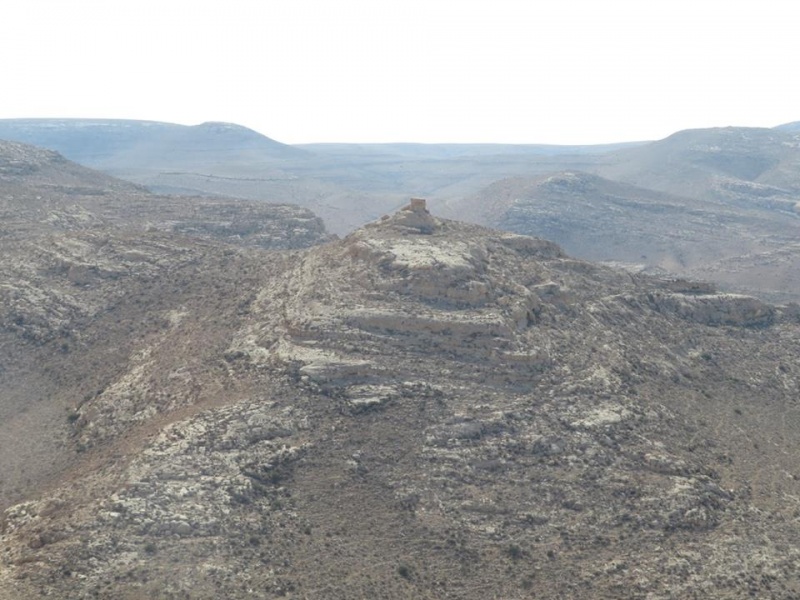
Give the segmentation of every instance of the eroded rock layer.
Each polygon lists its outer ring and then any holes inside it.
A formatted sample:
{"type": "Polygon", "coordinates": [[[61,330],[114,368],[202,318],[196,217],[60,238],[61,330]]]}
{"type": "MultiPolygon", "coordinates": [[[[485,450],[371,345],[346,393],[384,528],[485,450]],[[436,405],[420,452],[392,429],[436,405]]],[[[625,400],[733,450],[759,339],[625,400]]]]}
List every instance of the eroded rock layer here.
{"type": "Polygon", "coordinates": [[[130,344],[127,363],[73,407],[70,434],[85,456],[47,490],[6,509],[2,523],[0,597],[235,598],[580,598],[792,598],[798,596],[798,420],[797,311],[683,282],[654,280],[571,259],[550,242],[437,219],[418,203],[330,244],[283,254],[237,253],[235,262],[208,262],[202,276],[226,283],[199,302],[197,287],[161,297],[158,326],[130,344]]]}

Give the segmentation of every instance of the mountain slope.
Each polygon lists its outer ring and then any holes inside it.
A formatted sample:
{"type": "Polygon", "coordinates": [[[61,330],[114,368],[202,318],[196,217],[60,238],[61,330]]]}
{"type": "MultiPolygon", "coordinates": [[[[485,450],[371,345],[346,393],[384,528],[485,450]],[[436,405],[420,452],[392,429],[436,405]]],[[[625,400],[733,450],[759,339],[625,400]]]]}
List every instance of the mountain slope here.
{"type": "Polygon", "coordinates": [[[681,131],[665,139],[643,146],[619,151],[608,156],[604,165],[598,167],[597,172],[605,177],[687,197],[716,201],[732,205],[757,205],[777,210],[793,212],[800,186],[800,143],[791,132],[775,129],[728,127],[681,131]]]}
{"type": "Polygon", "coordinates": [[[206,262],[202,290],[176,282],[150,309],[151,323],[138,325],[133,297],[120,314],[130,314],[127,359],[116,373],[99,371],[93,393],[76,405],[71,433],[84,457],[54,486],[29,502],[6,509],[3,522],[0,597],[218,597],[547,598],[694,598],[797,597],[798,485],[798,369],[793,358],[799,332],[797,311],[674,282],[627,274],[570,258],[550,242],[434,218],[420,202],[331,244],[262,258],[254,251],[238,254],[236,265],[206,262]]]}
{"type": "Polygon", "coordinates": [[[309,208],[322,217],[331,231],[342,233],[379,216],[384,212],[399,205],[401,196],[389,194],[387,198],[376,198],[325,177],[325,159],[317,159],[312,153],[278,142],[242,126],[226,123],[207,123],[191,126],[145,121],[86,119],[0,119],[0,137],[42,146],[61,152],[69,159],[146,187],[155,193],[197,196],[216,196],[254,200],[279,204],[291,203],[309,208]]]}
{"type": "Polygon", "coordinates": [[[221,262],[235,266],[248,247],[258,251],[303,247],[329,239],[319,218],[299,207],[242,201],[153,196],[139,187],[72,163],[56,153],[21,144],[0,141],[0,378],[0,488],[0,506],[26,498],[56,476],[76,458],[67,420],[70,411],[86,396],[96,392],[96,381],[117,372],[127,359],[130,331],[154,321],[147,309],[158,305],[161,295],[192,293],[202,302],[202,289],[213,289],[214,281],[207,281],[206,268],[221,262]],[[185,291],[174,290],[178,281],[185,291]]]}
{"type": "Polygon", "coordinates": [[[95,168],[118,167],[123,164],[132,168],[146,168],[156,164],[176,168],[180,166],[204,165],[211,161],[281,160],[306,155],[303,151],[273,140],[245,127],[228,123],[207,122],[193,127],[161,122],[105,119],[0,119],[0,139],[14,140],[55,150],[75,161],[95,168]]]}
{"type": "Polygon", "coordinates": [[[553,240],[578,257],[621,264],[633,270],[647,270],[683,277],[699,278],[719,283],[727,288],[781,301],[800,300],[800,276],[797,239],[800,232],[800,222],[796,217],[759,204],[729,205],[710,200],[683,197],[638,187],[578,171],[567,171],[530,178],[516,178],[501,180],[470,197],[450,203],[444,210],[449,215],[462,215],[471,220],[521,234],[541,236],[553,240]]]}
{"type": "Polygon", "coordinates": [[[800,121],[793,122],[787,123],[775,127],[775,129],[788,132],[795,133],[800,133],[800,121]]]}
{"type": "Polygon", "coordinates": [[[21,143],[0,141],[0,214],[2,218],[0,237],[17,238],[42,233],[87,231],[108,226],[140,232],[144,230],[186,232],[201,236],[225,238],[228,242],[276,248],[301,247],[319,242],[327,237],[322,222],[309,210],[286,204],[273,204],[226,198],[208,198],[153,195],[144,188],[68,161],[57,153],[21,143]]]}

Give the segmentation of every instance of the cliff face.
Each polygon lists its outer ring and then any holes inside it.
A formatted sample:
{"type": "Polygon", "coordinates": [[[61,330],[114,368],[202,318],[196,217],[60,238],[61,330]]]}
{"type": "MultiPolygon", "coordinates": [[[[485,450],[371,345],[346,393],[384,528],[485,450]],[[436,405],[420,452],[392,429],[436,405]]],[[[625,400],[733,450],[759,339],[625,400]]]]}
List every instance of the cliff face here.
{"type": "Polygon", "coordinates": [[[68,443],[81,450],[63,473],[4,511],[0,597],[224,597],[395,598],[720,597],[797,597],[797,526],[798,370],[793,357],[800,332],[795,309],[624,273],[572,259],[550,242],[435,218],[417,203],[335,242],[291,252],[215,250],[210,241],[185,250],[198,259],[180,261],[115,304],[116,316],[99,313],[81,331],[82,346],[62,357],[62,387],[77,399],[64,417],[68,443]],[[119,344],[112,367],[105,359],[109,338],[119,344]]]}

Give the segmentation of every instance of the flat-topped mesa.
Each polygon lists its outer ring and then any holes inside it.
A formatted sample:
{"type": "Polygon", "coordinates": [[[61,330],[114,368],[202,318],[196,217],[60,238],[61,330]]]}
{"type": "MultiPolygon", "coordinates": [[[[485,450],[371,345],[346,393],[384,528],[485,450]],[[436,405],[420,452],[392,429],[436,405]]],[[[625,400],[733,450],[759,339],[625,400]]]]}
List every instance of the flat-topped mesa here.
{"type": "Polygon", "coordinates": [[[381,226],[390,225],[405,229],[415,233],[430,234],[434,232],[439,226],[439,222],[430,213],[426,207],[426,200],[421,198],[411,198],[410,203],[392,215],[383,217],[379,223],[381,226]]]}

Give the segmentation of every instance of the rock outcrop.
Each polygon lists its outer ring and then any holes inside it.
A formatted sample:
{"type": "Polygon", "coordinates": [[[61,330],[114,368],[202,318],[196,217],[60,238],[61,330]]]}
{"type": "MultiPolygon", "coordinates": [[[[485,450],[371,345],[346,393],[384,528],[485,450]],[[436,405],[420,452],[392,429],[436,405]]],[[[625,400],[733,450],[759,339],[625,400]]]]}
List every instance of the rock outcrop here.
{"type": "Polygon", "coordinates": [[[69,425],[83,456],[51,486],[4,510],[0,564],[0,597],[135,597],[482,598],[692,598],[797,597],[800,554],[795,548],[800,491],[797,478],[800,372],[793,358],[800,331],[792,310],[605,268],[570,258],[552,243],[436,218],[419,202],[327,245],[283,253],[240,252],[233,263],[222,253],[196,270],[188,264],[175,264],[173,291],[156,296],[158,321],[145,330],[131,318],[127,359],[74,408],[69,425]]]}

